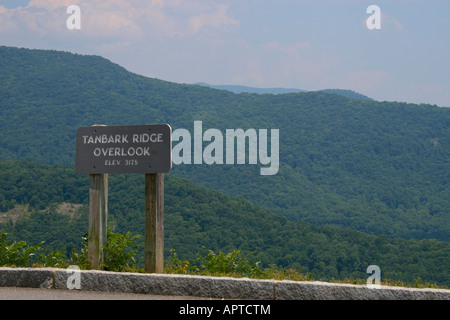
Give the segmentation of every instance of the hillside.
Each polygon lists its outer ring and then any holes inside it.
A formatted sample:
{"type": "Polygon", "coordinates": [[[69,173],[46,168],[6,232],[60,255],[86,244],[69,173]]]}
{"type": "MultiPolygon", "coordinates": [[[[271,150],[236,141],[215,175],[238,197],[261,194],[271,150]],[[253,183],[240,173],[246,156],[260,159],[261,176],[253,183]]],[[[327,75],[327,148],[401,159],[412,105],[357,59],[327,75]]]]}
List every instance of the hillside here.
{"type": "MultiPolygon", "coordinates": [[[[254,257],[267,267],[273,264],[286,268],[295,268],[304,273],[312,273],[314,279],[344,279],[348,277],[367,279],[366,269],[369,264],[379,265],[384,279],[397,280],[413,283],[419,278],[423,281],[449,286],[450,244],[433,240],[415,240],[391,239],[385,236],[373,236],[352,230],[325,226],[319,227],[303,222],[292,222],[263,208],[256,206],[241,198],[233,197],[198,186],[187,180],[168,174],[166,178],[165,195],[165,255],[168,260],[170,248],[174,248],[181,258],[193,258],[203,245],[212,250],[254,252],[254,257]]],[[[81,245],[81,238],[87,230],[88,177],[76,174],[74,169],[58,166],[38,165],[32,162],[20,161],[0,161],[0,204],[5,212],[0,214],[4,222],[0,224],[0,233],[7,231],[10,239],[35,244],[45,240],[45,247],[71,250],[81,245]],[[7,217],[14,212],[11,208],[28,205],[28,212],[14,222],[7,217]],[[64,208],[78,208],[77,212],[61,211],[61,203],[65,203],[64,208]],[[81,204],[71,206],[66,203],[81,204]]],[[[130,231],[136,234],[144,234],[144,186],[143,175],[110,175],[108,224],[116,231],[124,233],[130,231]]],[[[142,251],[139,256],[142,262],[142,251]]]]}
{"type": "Polygon", "coordinates": [[[111,125],[158,123],[170,123],[173,129],[184,128],[192,132],[194,120],[203,121],[203,129],[216,128],[222,131],[231,128],[280,129],[280,167],[278,173],[272,176],[260,176],[259,165],[174,165],[172,175],[189,179],[202,186],[244,198],[292,221],[304,221],[319,225],[331,225],[355,229],[372,234],[421,239],[432,238],[444,241],[450,241],[450,160],[450,109],[435,106],[353,99],[334,94],[311,92],[274,95],[240,94],[194,85],[176,84],[133,74],[101,57],[77,55],[63,52],[35,50],[0,47],[0,159],[31,159],[39,163],[74,166],[75,134],[79,127],[100,123],[111,125]]]}

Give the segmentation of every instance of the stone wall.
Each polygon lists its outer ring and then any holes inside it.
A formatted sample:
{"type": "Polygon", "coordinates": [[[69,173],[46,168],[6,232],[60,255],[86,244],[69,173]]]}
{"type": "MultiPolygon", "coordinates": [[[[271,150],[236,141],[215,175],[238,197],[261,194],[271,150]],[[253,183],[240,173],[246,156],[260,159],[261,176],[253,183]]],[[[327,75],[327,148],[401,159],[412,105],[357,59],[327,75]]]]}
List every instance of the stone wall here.
{"type": "Polygon", "coordinates": [[[43,268],[0,268],[0,287],[19,287],[57,289],[67,290],[71,288],[87,291],[118,292],[175,296],[188,296],[235,299],[274,300],[450,300],[450,290],[434,289],[419,289],[382,286],[378,288],[372,288],[362,285],[338,284],[314,281],[308,282],[265,280],[259,280],[244,278],[215,277],[159,274],[121,273],[114,272],[43,268]]]}

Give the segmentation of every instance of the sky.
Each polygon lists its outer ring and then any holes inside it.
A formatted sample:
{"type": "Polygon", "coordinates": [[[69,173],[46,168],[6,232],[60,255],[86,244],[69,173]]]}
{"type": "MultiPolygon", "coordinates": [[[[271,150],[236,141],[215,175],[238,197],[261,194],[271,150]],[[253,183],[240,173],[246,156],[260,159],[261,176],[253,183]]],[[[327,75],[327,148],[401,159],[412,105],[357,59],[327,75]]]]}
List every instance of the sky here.
{"type": "Polygon", "coordinates": [[[435,104],[450,107],[450,0],[257,0],[15,0],[0,1],[0,45],[40,49],[50,49],[102,56],[132,72],[146,76],[179,83],[205,82],[216,85],[241,85],[265,88],[279,87],[312,90],[337,88],[353,90],[380,101],[394,101],[435,104]],[[74,16],[74,11],[66,12],[70,5],[77,5],[80,10],[79,16],[74,16]],[[367,28],[367,19],[373,23],[379,21],[380,29],[367,28]],[[371,4],[380,8],[379,19],[374,11],[366,11],[371,4]],[[79,29],[67,26],[75,21],[80,21],[79,29]]]}

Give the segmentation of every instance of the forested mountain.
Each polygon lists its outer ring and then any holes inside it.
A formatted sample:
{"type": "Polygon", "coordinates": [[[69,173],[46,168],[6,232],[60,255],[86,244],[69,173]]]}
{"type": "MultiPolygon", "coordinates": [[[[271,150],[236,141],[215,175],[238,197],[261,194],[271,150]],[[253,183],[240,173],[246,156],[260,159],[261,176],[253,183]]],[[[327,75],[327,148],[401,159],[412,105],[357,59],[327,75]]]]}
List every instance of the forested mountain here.
{"type": "MultiPolygon", "coordinates": [[[[436,106],[354,99],[327,92],[313,92],[267,95],[244,93],[238,94],[197,85],[177,84],[136,75],[103,58],[61,52],[0,47],[0,231],[9,231],[9,237],[34,243],[44,240],[52,247],[76,247],[87,228],[88,177],[74,172],[76,130],[80,127],[96,124],[119,125],[157,123],[169,123],[173,129],[184,128],[193,132],[194,121],[202,121],[203,129],[279,129],[280,166],[277,175],[260,176],[260,165],[198,165],[178,164],[166,178],[166,251],[174,247],[180,255],[189,258],[205,245],[211,249],[255,251],[262,263],[297,268],[303,272],[312,272],[315,278],[366,277],[365,270],[370,263],[380,265],[384,277],[406,281],[424,280],[449,286],[450,193],[450,109],[436,106]],[[72,205],[78,210],[69,213],[60,209],[63,203],[72,205]]],[[[143,235],[143,175],[110,175],[110,225],[120,232],[131,231],[143,235]]]]}
{"type": "MultiPolygon", "coordinates": [[[[418,281],[435,283],[450,286],[450,275],[447,268],[450,263],[450,243],[433,240],[416,240],[394,239],[384,236],[368,235],[354,230],[325,226],[314,226],[305,222],[294,222],[255,205],[246,200],[203,188],[169,173],[166,177],[165,196],[165,250],[167,258],[169,249],[175,249],[181,258],[192,258],[205,246],[213,250],[254,252],[254,257],[267,267],[273,264],[285,268],[295,268],[305,274],[312,273],[313,278],[326,280],[352,278],[367,279],[366,268],[374,263],[381,268],[383,279],[398,280],[413,284],[418,281]]],[[[8,239],[24,241],[33,245],[45,240],[45,247],[70,250],[81,246],[81,238],[88,228],[88,192],[89,178],[75,173],[74,169],[58,166],[39,165],[29,161],[0,161],[0,207],[0,227],[0,233],[8,231],[8,239]],[[84,204],[71,214],[60,210],[61,203],[84,204]],[[10,210],[15,206],[28,208],[17,218],[18,210],[10,210]]],[[[144,235],[144,175],[110,175],[108,224],[117,232],[124,233],[130,231],[136,234],[144,235]]],[[[139,256],[142,262],[142,250],[139,256]]]]}
{"type": "Polygon", "coordinates": [[[74,166],[75,152],[75,134],[78,127],[98,124],[117,125],[159,123],[169,123],[173,129],[184,128],[192,132],[194,120],[202,121],[204,129],[217,128],[223,132],[227,129],[279,129],[280,167],[276,175],[260,176],[259,165],[174,165],[172,174],[189,179],[200,185],[241,197],[294,221],[305,221],[318,225],[331,225],[356,229],[368,233],[407,238],[450,240],[450,109],[435,106],[353,99],[334,94],[311,92],[273,95],[241,94],[194,85],[172,83],[136,75],[98,56],[86,56],[62,52],[0,47],[0,159],[29,159],[41,163],[74,166]]]}

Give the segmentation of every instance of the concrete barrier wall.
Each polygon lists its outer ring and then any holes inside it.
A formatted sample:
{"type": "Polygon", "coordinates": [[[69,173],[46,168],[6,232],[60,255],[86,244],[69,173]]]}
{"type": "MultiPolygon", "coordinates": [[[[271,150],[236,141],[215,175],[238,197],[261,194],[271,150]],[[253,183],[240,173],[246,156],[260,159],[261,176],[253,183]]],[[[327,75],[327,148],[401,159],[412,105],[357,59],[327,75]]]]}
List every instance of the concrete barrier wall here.
{"type": "Polygon", "coordinates": [[[159,274],[121,273],[101,271],[84,271],[65,269],[37,268],[0,268],[0,287],[21,287],[59,289],[65,290],[75,287],[85,291],[118,292],[175,296],[190,296],[233,299],[275,300],[450,300],[450,290],[434,289],[419,289],[381,286],[380,288],[372,288],[362,285],[339,284],[313,281],[308,282],[266,280],[257,280],[245,278],[214,277],[159,274]]]}

